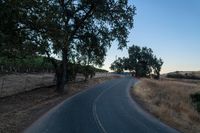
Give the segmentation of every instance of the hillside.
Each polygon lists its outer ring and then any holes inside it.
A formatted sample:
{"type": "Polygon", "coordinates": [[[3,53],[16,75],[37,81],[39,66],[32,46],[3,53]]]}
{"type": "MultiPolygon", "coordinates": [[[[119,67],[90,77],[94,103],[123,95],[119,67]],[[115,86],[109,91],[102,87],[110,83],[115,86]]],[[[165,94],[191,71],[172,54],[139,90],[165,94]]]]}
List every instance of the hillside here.
{"type": "Polygon", "coordinates": [[[167,78],[171,78],[186,79],[199,79],[200,81],[200,71],[174,71],[176,72],[171,72],[165,75],[167,78]]]}
{"type": "Polygon", "coordinates": [[[184,133],[200,133],[200,112],[197,111],[200,109],[200,105],[199,98],[194,99],[191,97],[199,97],[200,89],[200,80],[182,79],[176,79],[162,78],[161,80],[145,79],[144,78],[140,80],[140,81],[132,90],[133,98],[138,101],[138,103],[143,106],[142,107],[162,121],[184,133]]]}

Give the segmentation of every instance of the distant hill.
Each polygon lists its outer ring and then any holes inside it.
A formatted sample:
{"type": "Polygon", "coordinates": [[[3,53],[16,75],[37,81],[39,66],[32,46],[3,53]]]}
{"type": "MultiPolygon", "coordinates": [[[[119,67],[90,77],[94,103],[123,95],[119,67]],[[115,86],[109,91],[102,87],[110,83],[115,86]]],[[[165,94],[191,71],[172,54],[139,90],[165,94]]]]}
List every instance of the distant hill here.
{"type": "Polygon", "coordinates": [[[174,71],[176,72],[171,72],[167,74],[166,75],[167,78],[171,78],[186,79],[195,79],[200,80],[200,71],[174,71]]]}

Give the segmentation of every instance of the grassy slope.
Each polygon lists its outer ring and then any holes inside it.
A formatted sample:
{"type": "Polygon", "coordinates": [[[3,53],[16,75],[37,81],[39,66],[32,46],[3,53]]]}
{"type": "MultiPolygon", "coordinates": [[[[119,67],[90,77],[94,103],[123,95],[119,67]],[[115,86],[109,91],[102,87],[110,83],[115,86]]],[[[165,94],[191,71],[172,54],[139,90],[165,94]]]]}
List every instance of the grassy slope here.
{"type": "Polygon", "coordinates": [[[174,78],[185,79],[200,79],[200,71],[175,71],[177,72],[172,72],[165,75],[166,76],[170,78],[174,78]]]}
{"type": "Polygon", "coordinates": [[[163,121],[173,127],[185,133],[199,133],[200,131],[200,114],[197,113],[191,104],[190,98],[190,94],[200,91],[200,81],[182,80],[172,80],[164,79],[160,81],[158,81],[147,79],[142,79],[140,83],[134,88],[132,92],[134,97],[137,100],[142,104],[144,108],[163,121]]]}

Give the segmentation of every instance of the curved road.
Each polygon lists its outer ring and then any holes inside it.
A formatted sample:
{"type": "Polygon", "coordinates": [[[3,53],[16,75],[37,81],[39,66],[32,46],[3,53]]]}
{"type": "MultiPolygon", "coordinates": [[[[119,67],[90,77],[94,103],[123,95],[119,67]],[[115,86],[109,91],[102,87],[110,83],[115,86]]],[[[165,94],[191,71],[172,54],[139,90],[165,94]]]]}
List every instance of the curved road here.
{"type": "Polygon", "coordinates": [[[38,120],[30,127],[24,133],[177,133],[179,132],[162,123],[141,109],[131,98],[129,94],[130,87],[136,83],[137,81],[130,77],[123,78],[112,80],[96,86],[88,90],[78,94],[67,100],[55,107],[38,120]]]}

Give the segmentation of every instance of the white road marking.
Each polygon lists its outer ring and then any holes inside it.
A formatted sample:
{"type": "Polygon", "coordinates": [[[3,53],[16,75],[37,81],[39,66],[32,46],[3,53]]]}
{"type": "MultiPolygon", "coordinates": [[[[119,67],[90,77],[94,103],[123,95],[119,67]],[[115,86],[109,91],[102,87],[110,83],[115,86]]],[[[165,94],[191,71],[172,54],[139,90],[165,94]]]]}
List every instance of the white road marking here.
{"type": "Polygon", "coordinates": [[[101,122],[97,113],[96,104],[100,97],[107,91],[118,84],[122,82],[121,80],[120,82],[118,82],[113,85],[107,89],[106,89],[100,93],[94,101],[93,104],[92,109],[93,107],[93,116],[95,120],[95,122],[96,122],[98,127],[100,127],[100,129],[101,129],[103,133],[108,133],[102,124],[102,122],[101,122]]]}

